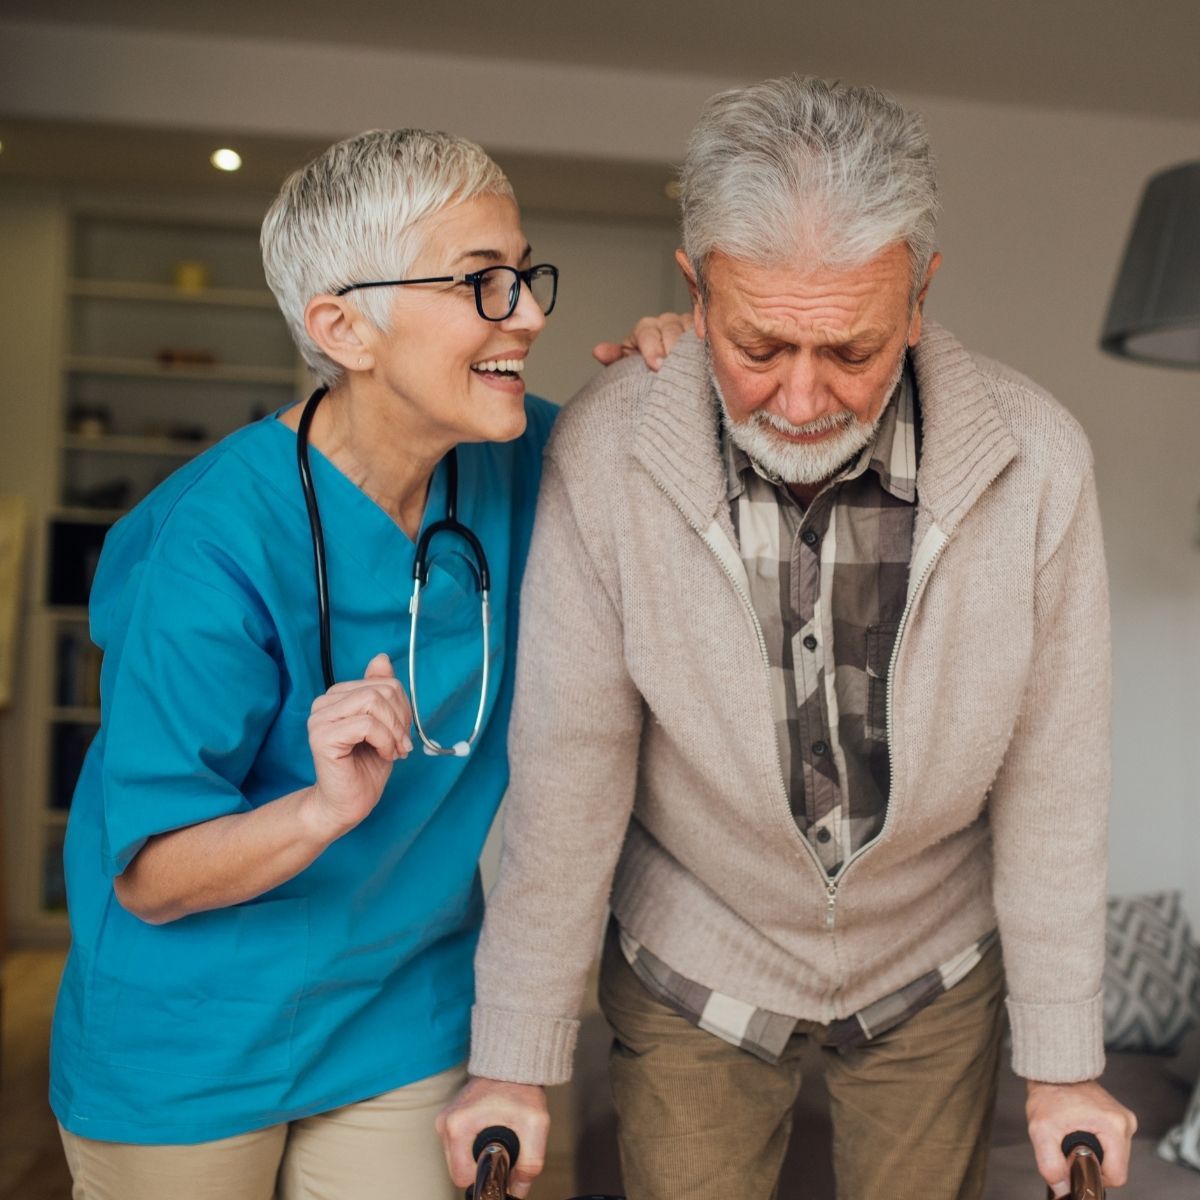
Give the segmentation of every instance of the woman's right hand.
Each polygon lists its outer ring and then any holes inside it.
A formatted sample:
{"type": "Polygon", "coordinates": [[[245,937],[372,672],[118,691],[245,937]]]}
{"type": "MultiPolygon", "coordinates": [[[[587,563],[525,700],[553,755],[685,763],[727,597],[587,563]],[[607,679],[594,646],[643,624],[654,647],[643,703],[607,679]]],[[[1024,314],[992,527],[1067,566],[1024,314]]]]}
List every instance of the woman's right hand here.
{"type": "Polygon", "coordinates": [[[307,725],[316,774],[316,783],[245,811],[229,813],[151,837],[113,884],[118,900],[126,909],[147,923],[163,924],[197,912],[232,906],[262,895],[304,871],[331,843],[361,822],[377,804],[395,761],[411,752],[411,707],[385,653],[372,658],[362,679],[335,685],[313,703],[307,725]]]}
{"type": "Polygon", "coordinates": [[[329,843],[358,825],[376,806],[396,760],[407,757],[413,746],[409,732],[413,717],[407,694],[395,676],[389,657],[382,652],[371,660],[362,679],[338,683],[314,701],[308,722],[308,735],[317,777],[306,807],[320,837],[329,843]]]}

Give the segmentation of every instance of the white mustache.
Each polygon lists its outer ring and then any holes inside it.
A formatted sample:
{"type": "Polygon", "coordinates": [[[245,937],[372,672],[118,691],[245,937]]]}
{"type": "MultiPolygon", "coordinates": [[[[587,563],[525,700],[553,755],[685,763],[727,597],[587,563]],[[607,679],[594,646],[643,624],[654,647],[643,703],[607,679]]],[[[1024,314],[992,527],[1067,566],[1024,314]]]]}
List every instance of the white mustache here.
{"type": "Polygon", "coordinates": [[[802,425],[795,425],[778,415],[760,410],[751,416],[755,423],[769,425],[776,430],[789,436],[809,436],[847,428],[855,421],[853,413],[845,412],[827,415],[802,425]]]}

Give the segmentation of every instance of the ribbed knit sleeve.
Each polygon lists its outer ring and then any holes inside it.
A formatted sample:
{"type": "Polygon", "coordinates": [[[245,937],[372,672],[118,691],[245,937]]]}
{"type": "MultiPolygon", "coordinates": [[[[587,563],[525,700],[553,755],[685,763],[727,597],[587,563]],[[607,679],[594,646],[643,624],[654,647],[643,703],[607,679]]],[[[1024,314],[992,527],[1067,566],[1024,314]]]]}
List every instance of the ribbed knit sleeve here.
{"type": "Polygon", "coordinates": [[[611,508],[611,497],[583,505],[584,521],[578,518],[554,455],[547,460],[523,590],[516,690],[510,734],[511,783],[505,802],[503,849],[499,879],[489,899],[476,965],[477,989],[470,1068],[473,1075],[513,1082],[553,1085],[569,1079],[583,988],[600,939],[612,878],[634,801],[643,704],[624,666],[621,618],[613,603],[602,511],[611,508]]]}
{"type": "Polygon", "coordinates": [[[1110,778],[1110,685],[1108,596],[1094,479],[1087,469],[1070,520],[1036,577],[1034,655],[1023,707],[990,802],[994,860],[994,897],[1006,963],[1015,1073],[1029,1079],[1063,1083],[1096,1078],[1103,1070],[1101,978],[1104,954],[1107,812],[1110,778]]]}

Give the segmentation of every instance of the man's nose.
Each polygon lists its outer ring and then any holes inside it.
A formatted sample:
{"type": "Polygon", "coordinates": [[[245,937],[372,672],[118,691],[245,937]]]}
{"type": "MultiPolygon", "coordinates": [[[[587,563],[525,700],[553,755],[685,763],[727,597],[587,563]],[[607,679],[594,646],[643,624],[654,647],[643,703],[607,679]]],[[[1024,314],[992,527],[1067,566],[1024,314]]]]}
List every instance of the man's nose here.
{"type": "Polygon", "coordinates": [[[778,395],[779,414],[793,425],[801,426],[823,417],[831,408],[828,391],[819,359],[810,353],[798,352],[790,356],[785,364],[778,395]]]}

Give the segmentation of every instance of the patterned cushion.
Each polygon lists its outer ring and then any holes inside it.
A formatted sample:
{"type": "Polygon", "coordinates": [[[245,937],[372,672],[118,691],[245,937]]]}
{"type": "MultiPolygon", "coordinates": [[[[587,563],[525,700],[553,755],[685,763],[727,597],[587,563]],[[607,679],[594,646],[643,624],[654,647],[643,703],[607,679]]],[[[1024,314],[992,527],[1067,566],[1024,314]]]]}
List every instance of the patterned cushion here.
{"type": "Polygon", "coordinates": [[[1191,1167],[1200,1170],[1200,1081],[1198,1081],[1182,1123],[1171,1129],[1158,1145],[1157,1152],[1160,1156],[1170,1162],[1191,1167]]]}
{"type": "Polygon", "coordinates": [[[1200,948],[1192,940],[1188,920],[1181,907],[1178,891],[1152,895],[1109,898],[1108,905],[1106,965],[1104,975],[1105,1007],[1104,1026],[1106,1047],[1115,1050],[1172,1052],[1191,1027],[1200,1022],[1200,948]]]}

